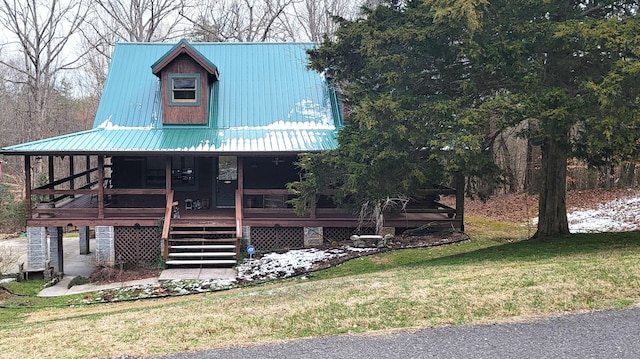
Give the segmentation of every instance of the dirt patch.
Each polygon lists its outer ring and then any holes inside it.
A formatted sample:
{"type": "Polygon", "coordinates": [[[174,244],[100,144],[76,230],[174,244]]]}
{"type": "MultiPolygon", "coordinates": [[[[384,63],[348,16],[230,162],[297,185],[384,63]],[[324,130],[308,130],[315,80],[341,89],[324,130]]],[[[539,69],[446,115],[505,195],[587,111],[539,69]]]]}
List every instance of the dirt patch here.
{"type": "Polygon", "coordinates": [[[12,293],[7,289],[0,285],[0,301],[3,301],[15,295],[12,293]]]}
{"type": "Polygon", "coordinates": [[[156,269],[142,268],[132,268],[120,270],[119,268],[101,267],[95,270],[90,276],[89,278],[92,283],[99,284],[104,284],[116,282],[130,281],[149,278],[158,277],[160,274],[160,270],[156,269]]]}
{"type": "MultiPolygon", "coordinates": [[[[477,216],[500,222],[515,223],[521,223],[525,222],[529,219],[537,217],[538,213],[538,202],[539,198],[537,194],[517,193],[519,194],[508,194],[493,197],[486,201],[465,199],[465,213],[468,215],[477,216]]],[[[592,208],[596,208],[600,205],[618,199],[627,198],[640,195],[640,190],[636,189],[623,189],[605,190],[600,189],[594,190],[571,191],[567,193],[567,208],[568,212],[578,209],[592,208]]]]}

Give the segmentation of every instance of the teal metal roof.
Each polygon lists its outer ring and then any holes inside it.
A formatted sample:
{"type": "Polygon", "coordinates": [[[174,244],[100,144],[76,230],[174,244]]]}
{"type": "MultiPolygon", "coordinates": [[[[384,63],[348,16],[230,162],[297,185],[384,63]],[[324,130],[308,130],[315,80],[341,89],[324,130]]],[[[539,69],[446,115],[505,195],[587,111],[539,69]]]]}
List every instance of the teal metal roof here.
{"type": "Polygon", "coordinates": [[[1,150],[3,154],[60,152],[79,153],[111,153],[125,151],[148,152],[167,151],[218,152],[292,152],[329,150],[337,147],[336,132],[343,125],[336,95],[330,85],[320,73],[308,69],[306,51],[315,44],[287,43],[192,43],[192,47],[218,68],[219,78],[210,94],[209,125],[162,125],[160,81],[151,71],[151,66],[173,49],[175,44],[153,43],[120,43],[115,46],[109,71],[92,130],[7,147],[1,150]]]}

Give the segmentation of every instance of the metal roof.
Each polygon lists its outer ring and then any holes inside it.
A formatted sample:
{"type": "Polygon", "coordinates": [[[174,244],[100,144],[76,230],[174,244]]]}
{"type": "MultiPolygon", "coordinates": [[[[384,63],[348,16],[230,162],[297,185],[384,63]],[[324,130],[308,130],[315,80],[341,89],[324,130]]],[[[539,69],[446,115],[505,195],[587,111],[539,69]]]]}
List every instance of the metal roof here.
{"type": "Polygon", "coordinates": [[[5,154],[42,153],[114,153],[128,151],[148,153],[188,151],[200,153],[223,152],[227,153],[320,151],[337,148],[336,133],[342,126],[342,118],[335,92],[321,74],[308,69],[306,51],[315,44],[289,43],[195,43],[190,45],[218,68],[219,79],[212,88],[210,95],[209,125],[163,125],[159,79],[151,72],[151,66],[173,49],[176,44],[154,43],[120,43],[115,46],[109,71],[92,130],[6,147],[0,151],[5,154]]]}

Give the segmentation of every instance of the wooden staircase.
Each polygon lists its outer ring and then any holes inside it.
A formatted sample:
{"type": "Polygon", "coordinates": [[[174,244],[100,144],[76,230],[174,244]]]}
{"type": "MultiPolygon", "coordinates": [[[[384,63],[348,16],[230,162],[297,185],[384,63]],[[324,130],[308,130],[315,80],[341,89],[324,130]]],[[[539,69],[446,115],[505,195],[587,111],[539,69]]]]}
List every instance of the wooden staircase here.
{"type": "Polygon", "coordinates": [[[237,263],[238,257],[239,241],[236,235],[236,231],[234,227],[224,227],[214,224],[185,222],[179,224],[178,221],[174,220],[168,236],[167,245],[168,254],[166,260],[166,266],[171,267],[196,268],[228,268],[232,267],[237,263]]]}
{"type": "MultiPolygon", "coordinates": [[[[174,193],[171,189],[167,194],[164,220],[162,232],[163,248],[163,255],[167,267],[200,268],[230,268],[235,266],[240,257],[240,239],[242,235],[242,222],[239,213],[239,207],[236,207],[235,216],[221,214],[196,218],[172,218],[172,208],[179,203],[173,201],[174,193]]],[[[239,203],[239,195],[237,191],[236,196],[236,203],[239,203]]]]}

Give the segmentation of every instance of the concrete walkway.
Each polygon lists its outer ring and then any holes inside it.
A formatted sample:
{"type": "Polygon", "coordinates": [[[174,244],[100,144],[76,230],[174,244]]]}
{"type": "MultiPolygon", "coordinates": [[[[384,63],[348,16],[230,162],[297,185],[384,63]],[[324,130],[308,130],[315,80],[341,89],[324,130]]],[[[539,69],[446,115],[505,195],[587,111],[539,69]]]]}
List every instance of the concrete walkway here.
{"type": "MultiPolygon", "coordinates": [[[[236,269],[227,268],[215,269],[211,268],[193,269],[167,269],[161,272],[161,276],[132,281],[111,283],[102,285],[88,284],[78,285],[68,288],[69,282],[77,276],[89,277],[96,268],[94,255],[93,251],[85,255],[80,254],[79,237],[64,237],[63,242],[63,250],[64,258],[63,262],[64,276],[56,285],[43,289],[37,296],[48,297],[69,295],[109,289],[114,289],[137,285],[152,285],[167,280],[197,280],[234,279],[237,275],[236,269]]],[[[0,240],[0,245],[9,247],[13,254],[19,256],[18,263],[26,263],[26,238],[0,240]]],[[[90,239],[90,252],[94,245],[94,239],[90,239]]]]}
{"type": "Polygon", "coordinates": [[[173,280],[204,280],[227,279],[235,279],[237,275],[236,269],[224,269],[203,268],[201,269],[167,269],[162,271],[159,277],[155,277],[131,281],[110,283],[102,285],[91,284],[75,285],[68,289],[68,284],[75,276],[80,275],[88,277],[89,274],[85,274],[65,275],[60,282],[53,286],[44,289],[37,295],[43,297],[50,297],[77,294],[109,289],[115,289],[132,286],[141,285],[153,285],[158,284],[162,281],[173,280]]]}

